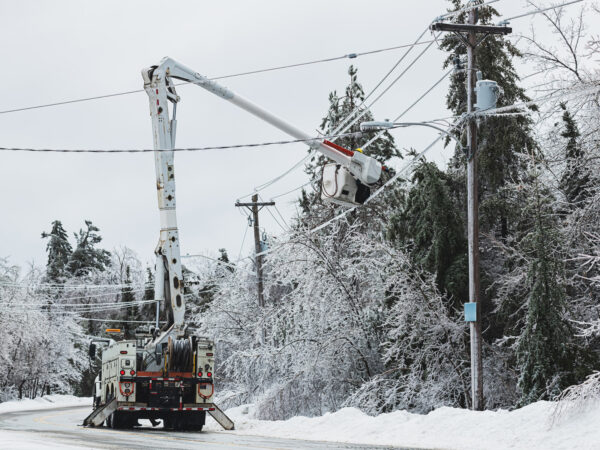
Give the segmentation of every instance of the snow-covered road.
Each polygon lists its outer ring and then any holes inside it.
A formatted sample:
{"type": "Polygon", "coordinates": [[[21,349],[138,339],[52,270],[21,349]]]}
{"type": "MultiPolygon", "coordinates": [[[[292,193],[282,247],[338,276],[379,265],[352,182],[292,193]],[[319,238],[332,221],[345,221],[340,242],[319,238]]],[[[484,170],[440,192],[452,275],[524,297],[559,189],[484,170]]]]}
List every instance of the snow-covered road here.
{"type": "Polygon", "coordinates": [[[391,448],[316,441],[309,441],[268,437],[242,435],[224,432],[207,431],[198,433],[163,431],[159,428],[146,427],[132,430],[115,430],[103,428],[84,428],[79,425],[90,410],[89,406],[69,407],[32,411],[16,411],[0,414],[0,448],[5,449],[107,449],[188,449],[200,446],[204,449],[307,449],[338,449],[391,448]]]}

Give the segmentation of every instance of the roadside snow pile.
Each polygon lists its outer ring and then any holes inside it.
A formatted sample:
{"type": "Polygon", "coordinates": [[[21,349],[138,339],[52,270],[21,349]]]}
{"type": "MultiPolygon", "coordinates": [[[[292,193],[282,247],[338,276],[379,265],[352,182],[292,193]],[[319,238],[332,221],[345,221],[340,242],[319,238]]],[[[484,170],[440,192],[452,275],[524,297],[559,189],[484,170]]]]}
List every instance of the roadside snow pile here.
{"type": "Polygon", "coordinates": [[[32,410],[39,410],[73,406],[92,406],[92,397],[77,397],[70,395],[57,395],[49,395],[31,400],[31,399],[16,400],[0,403],[0,414],[10,412],[32,410]]]}
{"type": "MultiPolygon", "coordinates": [[[[254,411],[253,405],[246,405],[230,409],[226,413],[235,421],[236,433],[277,437],[341,442],[363,444],[372,444],[443,449],[545,449],[598,449],[600,444],[600,405],[584,412],[563,417],[553,425],[552,419],[556,404],[552,402],[538,402],[510,412],[505,410],[480,412],[446,407],[439,408],[424,416],[401,411],[371,417],[354,408],[347,408],[318,417],[295,417],[285,421],[265,421],[253,419],[254,411]]],[[[212,419],[207,421],[205,430],[218,431],[219,427],[212,419]]]]}

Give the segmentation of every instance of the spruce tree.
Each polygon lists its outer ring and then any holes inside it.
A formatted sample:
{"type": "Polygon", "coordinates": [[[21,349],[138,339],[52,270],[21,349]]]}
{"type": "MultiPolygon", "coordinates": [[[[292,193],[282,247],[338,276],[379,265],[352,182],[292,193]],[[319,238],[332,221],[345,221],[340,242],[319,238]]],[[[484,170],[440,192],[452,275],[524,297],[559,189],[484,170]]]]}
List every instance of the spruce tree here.
{"type": "Polygon", "coordinates": [[[68,262],[67,269],[69,273],[75,276],[84,276],[95,270],[103,272],[110,263],[110,253],[103,249],[96,248],[96,245],[100,243],[102,239],[98,233],[100,230],[88,220],[85,221],[86,229],[80,229],[79,233],[74,233],[77,244],[76,248],[71,255],[68,262]]]}
{"type": "Polygon", "coordinates": [[[520,405],[524,405],[540,400],[548,400],[565,388],[568,372],[573,370],[574,353],[576,349],[570,349],[571,331],[564,317],[566,304],[566,297],[564,286],[562,258],[560,254],[561,240],[550,202],[550,195],[541,189],[537,178],[533,185],[533,195],[530,200],[531,210],[532,228],[522,241],[522,246],[529,261],[527,272],[529,292],[526,300],[527,310],[525,326],[518,340],[517,359],[520,375],[518,382],[521,393],[520,405]]]}
{"type": "Polygon", "coordinates": [[[562,118],[564,129],[560,135],[567,140],[565,150],[565,154],[566,166],[561,178],[560,187],[563,192],[568,203],[574,208],[583,201],[588,195],[587,189],[590,183],[590,178],[585,163],[583,150],[579,141],[580,133],[576,121],[568,110],[564,102],[560,105],[564,112],[562,118]]]}
{"type": "Polygon", "coordinates": [[[146,278],[144,294],[144,300],[153,300],[154,298],[154,275],[150,267],[146,267],[146,278]]]}
{"type": "MultiPolygon", "coordinates": [[[[327,113],[321,122],[320,130],[325,135],[338,134],[341,130],[336,131],[343,121],[342,129],[349,124],[358,116],[358,112],[347,121],[344,120],[357,110],[364,113],[345,133],[355,133],[360,132],[360,123],[373,120],[373,116],[362,104],[365,99],[365,94],[361,85],[358,81],[357,69],[350,65],[348,72],[350,81],[341,98],[335,90],[329,94],[329,107],[327,113]]],[[[300,224],[310,228],[332,217],[341,211],[342,207],[321,201],[320,191],[308,194],[303,189],[299,203],[302,213],[300,224]]],[[[402,157],[401,152],[396,148],[393,136],[386,131],[363,152],[374,158],[383,164],[387,164],[393,157],[402,157]]],[[[365,224],[374,222],[373,217],[383,217],[387,208],[387,204],[382,198],[392,190],[388,190],[378,201],[369,203],[369,207],[361,208],[348,216],[350,221],[365,224]]],[[[320,185],[323,165],[332,161],[319,153],[313,155],[306,167],[306,172],[310,175],[313,185],[320,185]]],[[[336,144],[351,150],[355,150],[365,143],[368,138],[353,135],[335,139],[336,144]]],[[[387,175],[382,174],[382,182],[387,175]]]]}
{"type": "MultiPolygon", "coordinates": [[[[321,121],[320,130],[325,135],[332,135],[341,123],[360,106],[365,99],[365,94],[357,76],[358,69],[351,65],[348,70],[350,81],[342,97],[339,97],[335,90],[329,94],[329,108],[326,115],[321,121]]],[[[393,157],[401,157],[400,152],[396,149],[393,137],[387,131],[366,149],[365,153],[383,163],[387,162],[393,157]]],[[[306,170],[313,180],[319,179],[322,166],[329,161],[326,157],[319,153],[312,156],[306,170]]],[[[336,144],[351,150],[355,150],[361,146],[365,140],[354,136],[348,136],[335,139],[336,144]]],[[[345,133],[360,133],[360,122],[375,120],[371,112],[367,110],[345,133]]],[[[354,121],[359,115],[358,111],[350,120],[344,122],[344,127],[354,121]]],[[[361,113],[365,109],[364,105],[360,107],[361,113]]]]}
{"type": "Polygon", "coordinates": [[[49,239],[46,249],[48,256],[46,274],[48,280],[55,283],[61,282],[66,277],[66,266],[72,253],[72,248],[68,240],[67,233],[59,219],[52,222],[52,228],[50,232],[42,232],[41,237],[49,239]]]}
{"type": "Polygon", "coordinates": [[[414,264],[434,274],[438,288],[451,295],[458,305],[467,299],[467,272],[466,240],[464,236],[464,225],[461,216],[458,212],[457,203],[451,194],[452,179],[438,168],[434,163],[421,160],[413,172],[412,186],[398,211],[392,215],[387,230],[387,238],[408,251],[414,264]]]}

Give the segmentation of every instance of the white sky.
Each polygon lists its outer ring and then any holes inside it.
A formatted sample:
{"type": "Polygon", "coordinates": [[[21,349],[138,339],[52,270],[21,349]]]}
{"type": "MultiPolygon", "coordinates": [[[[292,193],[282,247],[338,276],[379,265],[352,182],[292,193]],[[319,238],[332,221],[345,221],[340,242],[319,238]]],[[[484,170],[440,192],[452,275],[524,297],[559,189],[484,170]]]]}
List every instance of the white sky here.
{"type": "MultiPolygon", "coordinates": [[[[248,1],[65,1],[1,0],[0,5],[1,62],[0,110],[142,88],[140,70],[169,55],[208,77],[347,54],[413,42],[433,18],[445,12],[449,3],[443,0],[411,1],[356,0],[248,1]]],[[[45,242],[39,236],[55,218],[61,220],[71,235],[89,219],[101,228],[104,249],[125,245],[135,250],[143,261],[151,260],[159,232],[152,154],[117,155],[0,153],[0,181],[2,200],[0,255],[18,264],[45,264],[45,242]]],[[[176,154],[177,203],[182,252],[215,254],[218,247],[226,247],[233,259],[237,258],[247,221],[234,206],[236,200],[290,167],[307,152],[303,143],[286,146],[176,154]]],[[[67,148],[151,148],[152,138],[146,93],[108,99],[0,115],[0,146],[67,148]]],[[[317,128],[328,107],[328,93],[336,88],[341,93],[348,82],[347,69],[350,62],[359,68],[359,79],[367,93],[398,59],[403,49],[369,56],[225,80],[223,84],[310,133],[317,128]]],[[[179,87],[177,147],[184,147],[247,143],[287,139],[284,134],[196,86],[179,87]]],[[[377,119],[393,118],[442,76],[443,53],[434,46],[393,89],[372,108],[377,119]]],[[[446,82],[404,117],[407,122],[445,117],[446,82]]],[[[421,148],[437,137],[434,130],[416,128],[393,131],[400,148],[421,148]]],[[[265,199],[303,184],[307,177],[300,169],[261,193],[265,199]]],[[[506,17],[531,10],[522,0],[502,0],[494,6],[506,17]]],[[[526,33],[533,23],[541,35],[551,38],[542,19],[524,18],[511,23],[515,32],[526,33]]],[[[286,218],[294,214],[297,192],[278,200],[278,206],[286,218]]],[[[262,212],[261,223],[270,234],[282,231],[267,212],[262,212]]],[[[442,163],[448,154],[438,148],[433,157],[442,163]]],[[[251,250],[252,235],[248,232],[244,252],[251,250]]],[[[521,75],[532,73],[536,68],[524,66],[521,75]]]]}

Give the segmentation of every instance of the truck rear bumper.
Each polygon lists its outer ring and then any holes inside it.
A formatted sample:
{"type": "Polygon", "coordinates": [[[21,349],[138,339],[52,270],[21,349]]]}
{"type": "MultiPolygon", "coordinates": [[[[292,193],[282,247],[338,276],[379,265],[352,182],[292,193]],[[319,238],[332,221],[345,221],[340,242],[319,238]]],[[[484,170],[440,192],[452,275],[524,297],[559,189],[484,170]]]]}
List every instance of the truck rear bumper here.
{"type": "Polygon", "coordinates": [[[210,405],[198,407],[197,406],[189,407],[186,406],[178,408],[150,407],[144,406],[119,406],[116,411],[155,411],[160,412],[183,411],[215,411],[215,407],[210,405]]]}

